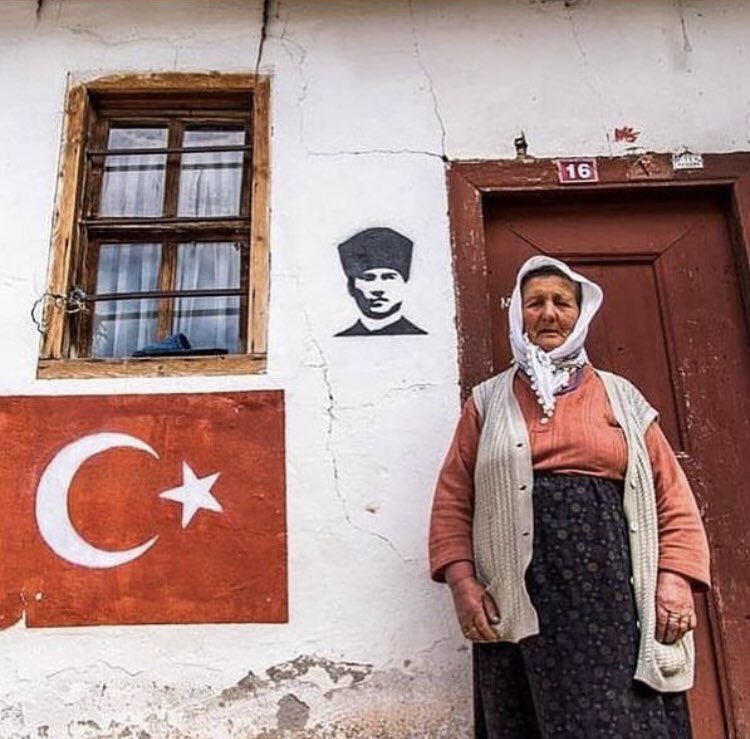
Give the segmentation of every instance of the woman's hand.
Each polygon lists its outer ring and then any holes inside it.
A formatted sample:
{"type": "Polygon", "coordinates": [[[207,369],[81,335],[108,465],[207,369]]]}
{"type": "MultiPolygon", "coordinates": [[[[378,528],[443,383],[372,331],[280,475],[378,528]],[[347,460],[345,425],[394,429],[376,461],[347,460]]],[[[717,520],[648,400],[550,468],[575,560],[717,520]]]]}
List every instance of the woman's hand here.
{"type": "Polygon", "coordinates": [[[670,571],[660,571],[658,575],[656,594],[656,609],[657,623],[655,636],[658,641],[665,644],[671,644],[683,637],[687,631],[693,630],[697,624],[690,580],[683,576],[670,571]]]}
{"type": "Polygon", "coordinates": [[[497,641],[498,637],[491,624],[497,624],[501,621],[499,611],[494,601],[485,588],[475,577],[473,567],[470,562],[457,562],[450,565],[446,571],[446,580],[449,584],[459,625],[465,637],[473,641],[497,641]]]}

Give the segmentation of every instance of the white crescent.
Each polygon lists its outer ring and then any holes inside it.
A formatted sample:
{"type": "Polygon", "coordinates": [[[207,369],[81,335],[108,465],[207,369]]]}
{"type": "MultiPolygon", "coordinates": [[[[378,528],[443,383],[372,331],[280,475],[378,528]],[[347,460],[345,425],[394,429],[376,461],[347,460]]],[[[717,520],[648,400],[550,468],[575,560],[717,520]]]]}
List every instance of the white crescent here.
{"type": "Polygon", "coordinates": [[[93,546],[76,531],[70,519],[68,507],[69,488],[77,471],[90,457],[112,448],[125,447],[143,451],[158,459],[158,454],[147,444],[136,437],[121,433],[95,433],[81,438],[67,445],[60,450],[45,469],[40,479],[36,493],[36,519],[39,530],[46,543],[62,558],[74,564],[92,568],[113,568],[132,561],[144,554],[157,540],[157,535],[135,548],[117,551],[105,550],[93,546]]]}

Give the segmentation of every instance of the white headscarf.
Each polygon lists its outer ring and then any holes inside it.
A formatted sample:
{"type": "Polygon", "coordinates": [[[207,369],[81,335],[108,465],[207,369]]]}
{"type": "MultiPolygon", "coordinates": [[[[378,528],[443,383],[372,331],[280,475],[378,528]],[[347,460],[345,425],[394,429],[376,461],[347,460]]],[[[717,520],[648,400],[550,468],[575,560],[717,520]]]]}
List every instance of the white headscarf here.
{"type": "Polygon", "coordinates": [[[553,416],[556,395],[570,383],[573,371],[588,362],[584,346],[590,322],[602,304],[603,294],[599,286],[573,270],[563,262],[547,256],[533,256],[523,264],[517,275],[509,309],[510,341],[514,359],[531,380],[531,384],[547,417],[553,416]],[[581,286],[581,297],[580,314],[572,331],[563,344],[548,353],[533,343],[523,329],[521,285],[525,275],[544,267],[553,267],[581,286]]]}

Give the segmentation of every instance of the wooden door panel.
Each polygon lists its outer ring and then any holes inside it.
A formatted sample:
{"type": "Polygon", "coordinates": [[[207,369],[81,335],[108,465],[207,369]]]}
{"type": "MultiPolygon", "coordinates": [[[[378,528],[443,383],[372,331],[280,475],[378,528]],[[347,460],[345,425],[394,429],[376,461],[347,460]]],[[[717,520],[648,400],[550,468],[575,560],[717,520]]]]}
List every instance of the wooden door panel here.
{"type": "MultiPolygon", "coordinates": [[[[620,255],[657,256],[691,229],[693,221],[701,215],[688,212],[683,207],[665,211],[659,202],[646,199],[639,195],[622,195],[622,202],[611,202],[611,195],[593,194],[586,197],[575,196],[557,200],[544,197],[531,208],[520,206],[519,211],[514,213],[503,207],[503,226],[527,242],[534,249],[543,250],[553,256],[564,253],[570,257],[587,257],[593,253],[606,253],[610,259],[620,255]],[[643,219],[640,228],[632,224],[629,229],[613,230],[611,224],[629,220],[636,207],[643,219]],[[581,221],[571,217],[571,211],[587,211],[585,229],[581,229],[581,221]]],[[[696,199],[695,205],[701,207],[701,203],[696,199]]]]}
{"type": "Polygon", "coordinates": [[[726,220],[720,211],[705,214],[701,222],[659,259],[659,268],[669,288],[667,295],[677,361],[675,384],[680,386],[685,419],[685,457],[682,461],[705,516],[712,553],[714,577],[714,601],[717,607],[717,641],[724,644],[723,658],[726,690],[737,711],[737,736],[750,736],[750,726],[743,719],[747,714],[747,697],[750,693],[750,649],[747,638],[750,633],[750,585],[747,580],[750,569],[750,520],[748,501],[750,470],[748,443],[750,436],[750,363],[748,359],[748,334],[726,220]]]}
{"type": "Polygon", "coordinates": [[[750,436],[750,361],[747,332],[726,216],[727,205],[718,194],[696,192],[657,196],[638,192],[625,195],[606,194],[511,197],[488,204],[485,214],[487,285],[495,372],[509,363],[506,304],[518,266],[528,257],[539,253],[560,257],[599,283],[605,291],[605,302],[590,331],[587,347],[594,366],[611,369],[631,379],[660,411],[660,421],[688,475],[704,515],[712,550],[714,589],[710,597],[697,597],[699,615],[697,685],[690,695],[691,715],[696,739],[727,737],[727,705],[735,708],[736,731],[743,737],[743,702],[750,693],[750,647],[744,641],[748,633],[750,505],[746,502],[750,467],[747,441],[750,436]]]}
{"type": "Polygon", "coordinates": [[[671,382],[667,327],[662,320],[659,295],[653,262],[626,261],[591,265],[570,260],[579,269],[600,285],[604,291],[607,308],[591,325],[587,349],[594,365],[615,371],[630,379],[660,409],[660,421],[670,441],[677,441],[677,414],[671,382]]]}

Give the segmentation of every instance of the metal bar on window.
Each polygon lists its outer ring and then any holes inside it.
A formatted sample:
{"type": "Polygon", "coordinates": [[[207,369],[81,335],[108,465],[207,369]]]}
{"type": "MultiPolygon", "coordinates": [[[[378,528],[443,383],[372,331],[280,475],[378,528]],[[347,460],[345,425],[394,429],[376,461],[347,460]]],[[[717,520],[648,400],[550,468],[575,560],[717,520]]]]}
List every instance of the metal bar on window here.
{"type": "Polygon", "coordinates": [[[213,289],[198,289],[163,291],[143,291],[112,293],[90,294],[83,295],[80,299],[86,302],[99,302],[132,299],[182,298],[183,297],[217,297],[242,296],[246,294],[246,290],[239,288],[228,288],[224,289],[217,288],[213,289]]]}
{"type": "Polygon", "coordinates": [[[123,156],[138,155],[199,153],[230,152],[248,152],[252,150],[252,144],[240,145],[203,146],[189,147],[136,148],[97,150],[86,150],[86,156],[90,158],[98,158],[112,156],[123,156]]]}

